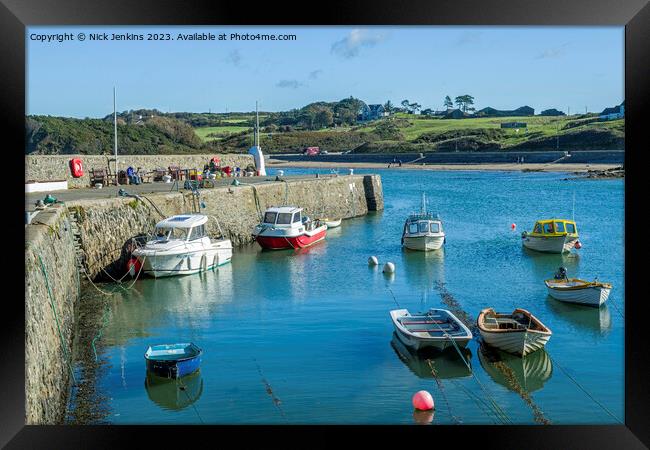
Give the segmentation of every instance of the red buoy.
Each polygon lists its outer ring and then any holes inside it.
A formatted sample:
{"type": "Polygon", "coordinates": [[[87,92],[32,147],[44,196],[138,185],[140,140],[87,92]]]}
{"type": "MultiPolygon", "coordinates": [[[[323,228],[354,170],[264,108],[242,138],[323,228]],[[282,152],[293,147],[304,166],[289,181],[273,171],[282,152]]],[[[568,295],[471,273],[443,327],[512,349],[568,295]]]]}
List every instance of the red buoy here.
{"type": "Polygon", "coordinates": [[[516,229],[516,225],[517,224],[513,223],[511,225],[511,230],[515,231],[514,230],[516,229]]]}
{"type": "Polygon", "coordinates": [[[425,390],[421,390],[414,394],[412,399],[412,403],[416,410],[421,410],[425,411],[434,409],[434,401],[430,393],[425,390]]]}
{"type": "Polygon", "coordinates": [[[575,246],[576,249],[580,249],[582,246],[583,245],[579,242],[581,241],[576,241],[575,246]]]}
{"type": "Polygon", "coordinates": [[[140,272],[141,268],[141,264],[138,258],[133,257],[132,256],[127,263],[127,270],[132,278],[133,277],[135,276],[140,272]]]}
{"type": "Polygon", "coordinates": [[[80,158],[74,158],[70,160],[70,166],[72,175],[74,178],[78,178],[82,177],[84,173],[83,170],[82,162],[80,158]]]}

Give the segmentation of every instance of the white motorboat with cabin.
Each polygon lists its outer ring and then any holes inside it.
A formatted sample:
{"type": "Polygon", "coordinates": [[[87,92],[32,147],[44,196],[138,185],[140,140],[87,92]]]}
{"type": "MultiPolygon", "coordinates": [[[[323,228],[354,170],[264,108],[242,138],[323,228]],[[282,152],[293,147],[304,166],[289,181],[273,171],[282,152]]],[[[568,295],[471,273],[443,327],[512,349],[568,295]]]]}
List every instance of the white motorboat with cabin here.
{"type": "Polygon", "coordinates": [[[424,192],[422,195],[422,207],[420,213],[415,213],[410,215],[405,222],[401,241],[403,246],[409,249],[423,251],[438,250],[443,246],[445,239],[442,222],[439,217],[434,215],[426,210],[426,198],[424,192]]]}
{"type": "Polygon", "coordinates": [[[397,336],[405,345],[416,350],[431,347],[442,351],[455,345],[461,348],[465,347],[473,337],[471,332],[454,314],[447,310],[433,308],[425,313],[411,315],[407,309],[391,310],[390,314],[397,336]]]}
{"type": "Polygon", "coordinates": [[[266,210],[261,223],[256,226],[252,234],[255,239],[262,248],[275,250],[284,249],[295,249],[307,247],[321,241],[326,238],[327,226],[318,220],[312,220],[308,217],[302,214],[303,208],[291,206],[283,206],[281,207],[271,207],[266,210]]]}
{"type": "Polygon", "coordinates": [[[599,307],[608,299],[612,288],[612,284],[596,281],[588,281],[576,278],[568,278],[566,268],[560,267],[553,279],[548,279],[544,281],[550,296],[557,300],[565,302],[587,305],[599,307]]]}
{"type": "Polygon", "coordinates": [[[144,273],[156,277],[192,274],[209,270],[230,262],[232,257],[232,245],[230,240],[222,237],[216,240],[211,240],[206,231],[207,216],[200,214],[186,214],[173,216],[156,223],[154,239],[146,243],[144,247],[134,250],[133,255],[141,266],[144,273]]]}

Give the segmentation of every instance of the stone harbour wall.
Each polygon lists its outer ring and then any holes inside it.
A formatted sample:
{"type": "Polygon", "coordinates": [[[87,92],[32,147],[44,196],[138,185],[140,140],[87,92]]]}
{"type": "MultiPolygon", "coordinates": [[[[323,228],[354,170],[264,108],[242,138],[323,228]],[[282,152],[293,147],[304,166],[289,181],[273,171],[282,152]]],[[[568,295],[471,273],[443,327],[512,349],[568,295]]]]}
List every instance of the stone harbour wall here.
{"type": "Polygon", "coordinates": [[[69,361],[74,321],[74,309],[79,293],[79,275],[76,265],[74,239],[67,210],[62,206],[54,206],[38,214],[30,225],[26,226],[25,259],[25,368],[26,424],[60,424],[64,417],[71,375],[69,361]],[[41,266],[41,260],[46,271],[41,266]]]}
{"type": "MultiPolygon", "coordinates": [[[[113,173],[115,168],[115,161],[114,156],[102,155],[74,155],[25,155],[25,182],[39,182],[68,180],[68,188],[90,187],[90,177],[91,169],[106,169],[113,173]],[[79,178],[73,178],[69,161],[74,158],[81,158],[84,175],[79,178]]],[[[244,154],[195,154],[193,155],[118,155],[118,170],[126,170],[129,166],[149,171],[159,168],[167,169],[171,165],[178,166],[182,169],[197,169],[202,170],[204,166],[212,158],[216,156],[220,158],[222,166],[227,166],[244,168],[254,163],[252,155],[244,154]]]]}

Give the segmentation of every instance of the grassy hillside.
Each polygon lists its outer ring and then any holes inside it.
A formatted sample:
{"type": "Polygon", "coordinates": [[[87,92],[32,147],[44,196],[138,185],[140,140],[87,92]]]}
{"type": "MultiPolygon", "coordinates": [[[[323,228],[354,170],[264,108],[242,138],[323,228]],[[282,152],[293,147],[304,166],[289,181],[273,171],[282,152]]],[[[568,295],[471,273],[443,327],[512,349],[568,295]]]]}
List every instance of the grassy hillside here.
{"type": "MultiPolygon", "coordinates": [[[[316,126],[309,116],[298,110],[284,113],[260,113],[260,143],[266,153],[299,152],[307,146],[318,146],[327,151],[386,152],[553,150],[559,146],[559,150],[624,149],[624,120],[599,121],[597,115],[548,117],[541,116],[521,117],[448,119],[399,113],[373,122],[359,123],[348,123],[336,116],[330,126],[316,126]],[[503,129],[499,126],[504,122],[527,122],[527,128],[503,129]]],[[[245,152],[253,143],[254,113],[213,114],[205,113],[164,113],[154,110],[139,110],[120,113],[118,120],[118,143],[120,154],[155,154],[221,152],[245,152]]],[[[27,153],[58,154],[104,154],[113,152],[113,131],[112,116],[101,119],[76,119],[46,116],[28,116],[26,120],[27,132],[27,153]]],[[[341,110],[341,117],[349,112],[349,108],[341,110]]]]}

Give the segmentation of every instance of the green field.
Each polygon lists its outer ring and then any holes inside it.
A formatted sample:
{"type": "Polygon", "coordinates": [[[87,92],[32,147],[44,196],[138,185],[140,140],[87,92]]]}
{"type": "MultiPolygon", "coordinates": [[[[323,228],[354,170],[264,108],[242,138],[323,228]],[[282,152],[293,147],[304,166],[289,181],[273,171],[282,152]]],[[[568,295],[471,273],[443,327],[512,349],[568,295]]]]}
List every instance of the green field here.
{"type": "MultiPolygon", "coordinates": [[[[216,134],[220,136],[224,136],[238,133],[251,130],[251,127],[247,126],[241,126],[233,125],[231,126],[207,127],[203,127],[195,128],[195,132],[199,138],[205,141],[215,140],[217,138],[207,135],[212,134],[216,134]]],[[[237,123],[246,122],[244,120],[233,123],[237,123]]]]}

